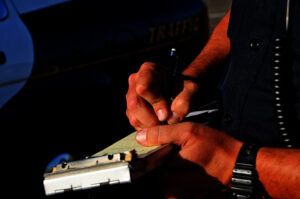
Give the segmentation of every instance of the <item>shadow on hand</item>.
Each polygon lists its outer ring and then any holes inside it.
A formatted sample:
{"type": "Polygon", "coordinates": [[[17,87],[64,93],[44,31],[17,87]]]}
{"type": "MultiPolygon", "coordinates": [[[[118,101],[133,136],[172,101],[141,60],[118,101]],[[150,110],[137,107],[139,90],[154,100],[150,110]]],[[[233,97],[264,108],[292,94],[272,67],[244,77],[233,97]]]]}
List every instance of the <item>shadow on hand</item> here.
{"type": "Polygon", "coordinates": [[[207,174],[205,170],[200,166],[194,163],[184,159],[177,153],[172,160],[166,164],[159,168],[154,171],[152,175],[154,181],[158,182],[159,187],[163,192],[166,198],[176,198],[181,199],[185,198],[190,199],[197,198],[218,198],[218,199],[227,197],[226,187],[219,181],[215,178],[207,174]]]}

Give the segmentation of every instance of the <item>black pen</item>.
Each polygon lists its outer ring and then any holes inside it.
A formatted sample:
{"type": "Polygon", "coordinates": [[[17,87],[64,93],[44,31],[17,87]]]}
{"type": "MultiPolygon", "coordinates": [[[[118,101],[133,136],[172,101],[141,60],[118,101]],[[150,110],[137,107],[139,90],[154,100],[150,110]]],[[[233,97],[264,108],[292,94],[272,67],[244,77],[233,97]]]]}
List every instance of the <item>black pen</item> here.
{"type": "Polygon", "coordinates": [[[165,91],[166,91],[166,95],[165,96],[170,106],[172,102],[172,98],[174,98],[175,92],[174,93],[175,85],[179,83],[175,81],[178,81],[179,65],[179,58],[177,50],[173,47],[174,48],[171,48],[169,60],[168,69],[167,79],[165,91]]]}
{"type": "Polygon", "coordinates": [[[176,48],[171,48],[170,55],[169,67],[169,71],[171,75],[173,78],[176,77],[178,70],[178,58],[179,60],[178,54],[176,48]]]}
{"type": "MultiPolygon", "coordinates": [[[[167,71],[167,76],[164,87],[164,96],[170,106],[172,102],[173,93],[175,81],[176,81],[176,77],[178,72],[178,61],[179,59],[177,50],[174,47],[170,49],[169,60],[167,71]]],[[[168,123],[166,122],[168,121],[164,121],[160,123],[163,125],[168,123]]]]}

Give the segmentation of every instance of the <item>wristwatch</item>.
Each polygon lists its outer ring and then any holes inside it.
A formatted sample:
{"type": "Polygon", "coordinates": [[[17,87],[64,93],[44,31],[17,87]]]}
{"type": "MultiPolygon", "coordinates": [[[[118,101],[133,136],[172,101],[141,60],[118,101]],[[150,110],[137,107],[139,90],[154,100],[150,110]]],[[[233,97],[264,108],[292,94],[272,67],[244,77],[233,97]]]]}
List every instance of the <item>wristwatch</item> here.
{"type": "Polygon", "coordinates": [[[230,194],[232,199],[251,199],[258,198],[258,183],[259,183],[256,170],[255,168],[256,156],[258,151],[260,147],[258,144],[250,143],[252,144],[245,143],[241,148],[236,161],[235,166],[233,170],[233,175],[231,179],[231,192],[230,194]]]}

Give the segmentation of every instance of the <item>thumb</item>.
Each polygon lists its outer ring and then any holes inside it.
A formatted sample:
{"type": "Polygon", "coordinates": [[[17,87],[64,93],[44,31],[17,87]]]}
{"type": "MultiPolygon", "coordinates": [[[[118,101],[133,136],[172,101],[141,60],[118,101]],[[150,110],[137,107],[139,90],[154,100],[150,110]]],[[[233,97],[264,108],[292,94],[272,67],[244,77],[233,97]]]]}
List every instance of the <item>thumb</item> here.
{"type": "Polygon", "coordinates": [[[186,124],[187,125],[191,123],[178,123],[180,124],[168,125],[162,125],[149,128],[146,128],[137,132],[136,137],[136,141],[140,144],[144,146],[153,146],[171,143],[178,145],[183,145],[181,144],[187,143],[186,142],[191,134],[191,131],[186,130],[192,128],[187,128],[186,124]]]}
{"type": "Polygon", "coordinates": [[[169,118],[168,121],[169,124],[174,124],[179,122],[184,119],[184,118],[189,112],[191,108],[192,99],[194,98],[196,93],[197,93],[199,88],[198,87],[197,83],[190,81],[186,80],[185,82],[184,80],[184,85],[183,89],[177,96],[174,100],[171,105],[171,109],[172,113],[169,118]]]}

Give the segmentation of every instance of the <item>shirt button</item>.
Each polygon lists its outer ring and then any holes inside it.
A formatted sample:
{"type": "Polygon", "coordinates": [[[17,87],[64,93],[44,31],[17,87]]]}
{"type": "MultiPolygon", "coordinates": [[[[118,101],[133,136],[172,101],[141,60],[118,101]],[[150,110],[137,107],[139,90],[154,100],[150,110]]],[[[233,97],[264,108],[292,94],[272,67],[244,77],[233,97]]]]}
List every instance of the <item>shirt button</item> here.
{"type": "Polygon", "coordinates": [[[258,51],[261,47],[261,42],[258,40],[252,40],[249,45],[252,50],[254,51],[258,51]]]}
{"type": "Polygon", "coordinates": [[[226,125],[230,125],[232,121],[232,116],[229,114],[225,114],[224,118],[223,119],[224,124],[226,125]]]}

